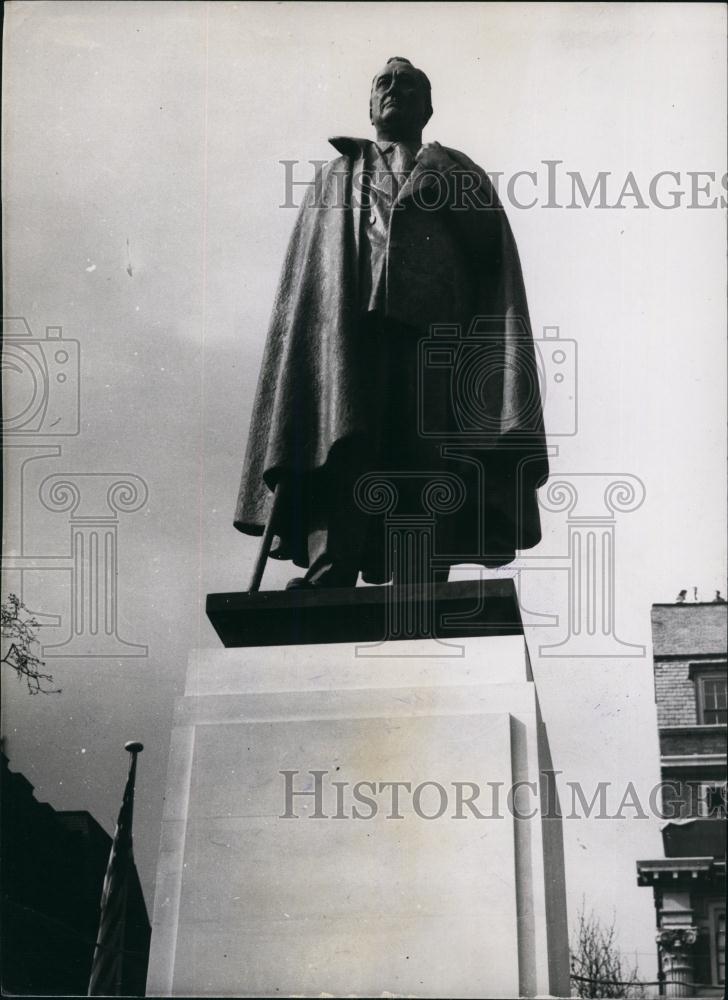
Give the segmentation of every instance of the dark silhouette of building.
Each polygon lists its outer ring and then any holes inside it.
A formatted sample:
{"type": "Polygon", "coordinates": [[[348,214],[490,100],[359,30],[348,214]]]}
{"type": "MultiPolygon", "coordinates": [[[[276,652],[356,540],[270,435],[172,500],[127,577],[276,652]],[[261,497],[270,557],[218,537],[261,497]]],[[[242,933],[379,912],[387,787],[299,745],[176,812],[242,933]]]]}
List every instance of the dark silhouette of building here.
{"type": "Polygon", "coordinates": [[[722,996],[725,988],[725,964],[726,730],[727,703],[726,684],[726,607],[713,603],[653,604],[652,617],[654,676],[661,759],[664,858],[637,862],[638,884],[651,887],[654,894],[661,971],[671,983],[666,989],[667,996],[722,996]]]}
{"type": "MultiPolygon", "coordinates": [[[[11,771],[6,756],[1,753],[0,884],[2,891],[2,911],[0,968],[3,995],[86,995],[99,920],[101,894],[112,839],[86,811],[58,811],[34,798],[33,787],[21,774],[11,771]]],[[[144,996],[151,929],[136,868],[132,869],[129,882],[122,989],[124,995],[144,996]]]]}

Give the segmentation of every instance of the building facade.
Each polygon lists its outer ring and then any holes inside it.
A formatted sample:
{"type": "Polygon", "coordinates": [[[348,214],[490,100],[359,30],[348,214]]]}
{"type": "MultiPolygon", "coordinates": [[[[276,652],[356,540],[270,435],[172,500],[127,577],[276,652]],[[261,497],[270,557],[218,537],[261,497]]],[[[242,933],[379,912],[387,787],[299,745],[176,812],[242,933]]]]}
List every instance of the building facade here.
{"type": "MultiPolygon", "coordinates": [[[[3,996],[86,996],[99,921],[101,895],[112,839],[90,814],[84,811],[58,811],[35,798],[33,787],[21,773],[10,770],[6,756],[0,752],[0,856],[2,860],[0,959],[0,985],[3,996]]],[[[144,996],[151,930],[137,870],[133,866],[129,880],[121,994],[129,996],[144,996]]]]}
{"type": "Polygon", "coordinates": [[[655,904],[657,940],[663,996],[723,996],[725,988],[725,956],[726,736],[727,701],[726,682],[727,615],[725,603],[653,604],[652,623],[655,695],[661,760],[661,790],[664,858],[637,862],[638,885],[652,887],[655,904]]]}

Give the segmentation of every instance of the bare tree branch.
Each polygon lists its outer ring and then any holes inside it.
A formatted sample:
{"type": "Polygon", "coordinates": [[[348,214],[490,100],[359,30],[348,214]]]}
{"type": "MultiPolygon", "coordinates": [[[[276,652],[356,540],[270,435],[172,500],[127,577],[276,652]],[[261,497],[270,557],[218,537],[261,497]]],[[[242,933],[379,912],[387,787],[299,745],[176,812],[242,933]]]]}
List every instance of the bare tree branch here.
{"type": "Polygon", "coordinates": [[[618,949],[614,917],[608,926],[603,925],[593,912],[586,913],[583,900],[572,941],[570,962],[574,996],[586,998],[641,998],[645,996],[644,984],[640,980],[637,967],[630,967],[618,949]]]}
{"type": "Polygon", "coordinates": [[[60,689],[44,686],[53,683],[53,675],[41,671],[46,664],[33,653],[33,646],[37,641],[36,630],[41,626],[17,596],[11,593],[0,607],[1,633],[3,644],[3,652],[0,662],[8,665],[15,671],[19,680],[25,679],[28,691],[30,695],[60,693],[60,689]]]}

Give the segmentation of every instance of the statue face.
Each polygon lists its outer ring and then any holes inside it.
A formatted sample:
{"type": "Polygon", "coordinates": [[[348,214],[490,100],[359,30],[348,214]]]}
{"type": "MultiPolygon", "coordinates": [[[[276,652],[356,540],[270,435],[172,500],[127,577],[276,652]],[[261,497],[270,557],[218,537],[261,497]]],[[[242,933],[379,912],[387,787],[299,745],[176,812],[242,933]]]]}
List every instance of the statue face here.
{"type": "Polygon", "coordinates": [[[427,94],[422,79],[414,68],[408,64],[393,62],[386,65],[375,78],[372,87],[370,103],[370,118],[375,128],[385,130],[395,139],[400,135],[404,137],[421,131],[431,115],[427,94]]]}

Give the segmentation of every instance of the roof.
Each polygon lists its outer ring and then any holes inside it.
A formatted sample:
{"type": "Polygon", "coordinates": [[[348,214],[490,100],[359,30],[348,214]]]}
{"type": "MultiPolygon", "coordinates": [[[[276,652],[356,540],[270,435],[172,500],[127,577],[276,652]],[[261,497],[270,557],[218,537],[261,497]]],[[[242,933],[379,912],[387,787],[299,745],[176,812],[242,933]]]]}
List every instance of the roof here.
{"type": "Polygon", "coordinates": [[[725,877],[725,862],[706,855],[706,857],[667,858],[650,860],[637,860],[638,885],[644,886],[656,883],[662,887],[689,882],[696,880],[704,880],[710,882],[721,880],[725,877]]]}
{"type": "Polygon", "coordinates": [[[686,656],[712,654],[725,657],[728,644],[728,610],[725,604],[711,603],[654,604],[651,612],[654,656],[686,656]]]}

